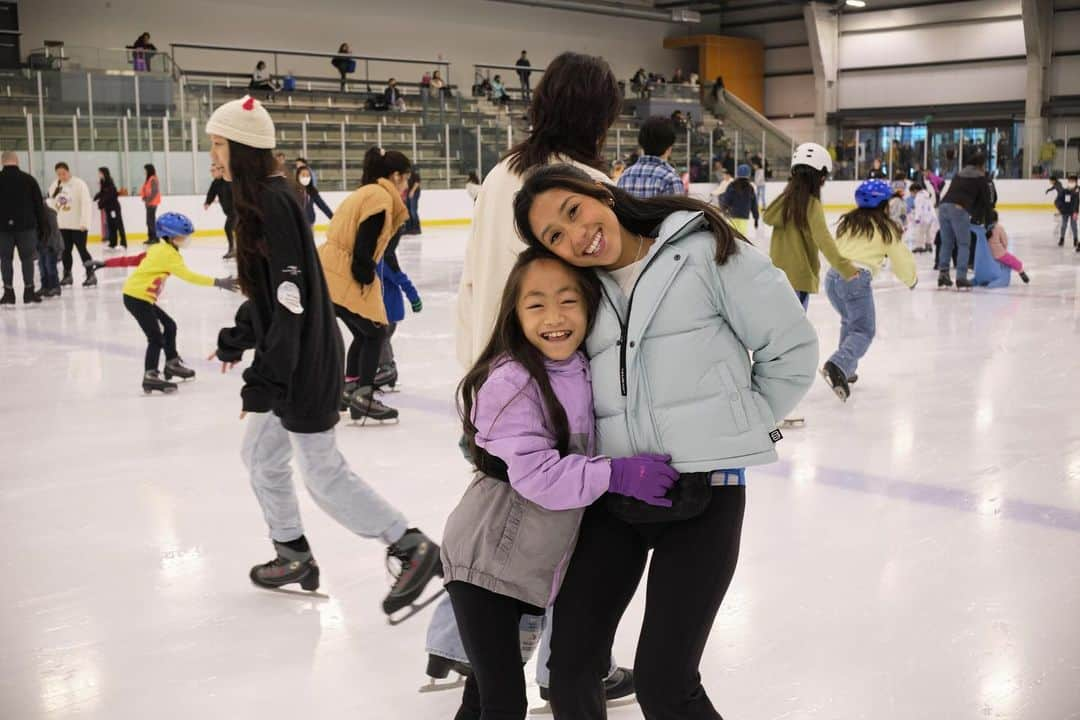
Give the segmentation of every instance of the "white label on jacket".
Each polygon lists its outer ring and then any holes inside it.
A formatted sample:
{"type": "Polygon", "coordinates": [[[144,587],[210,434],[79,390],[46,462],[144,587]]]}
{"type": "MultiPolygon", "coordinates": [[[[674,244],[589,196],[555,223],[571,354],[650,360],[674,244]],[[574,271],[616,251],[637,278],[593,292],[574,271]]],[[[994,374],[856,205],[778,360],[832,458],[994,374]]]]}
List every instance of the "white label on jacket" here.
{"type": "Polygon", "coordinates": [[[300,291],[298,287],[295,283],[289,281],[285,281],[278,286],[277,293],[278,302],[291,312],[298,315],[303,313],[303,308],[300,295],[300,291]]]}

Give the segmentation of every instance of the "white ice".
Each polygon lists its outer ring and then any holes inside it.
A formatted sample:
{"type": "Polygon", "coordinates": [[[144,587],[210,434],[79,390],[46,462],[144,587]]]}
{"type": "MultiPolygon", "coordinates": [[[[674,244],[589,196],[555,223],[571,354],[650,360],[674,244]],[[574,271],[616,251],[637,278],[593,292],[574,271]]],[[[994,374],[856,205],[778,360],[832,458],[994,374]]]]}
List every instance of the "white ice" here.
{"type": "MultiPolygon", "coordinates": [[[[1032,285],[963,293],[936,291],[928,257],[919,255],[920,286],[910,293],[887,274],[877,281],[878,337],[860,368],[853,398],[843,406],[819,379],[801,406],[807,427],[785,431],[780,464],[751,470],[740,566],[712,633],[702,667],[705,686],[724,717],[741,720],[820,718],[877,720],[1022,718],[1026,720],[1080,719],[1080,384],[1078,380],[1080,255],[1055,246],[1049,213],[1004,213],[1018,256],[1028,264],[1032,285]]],[[[378,607],[387,587],[383,546],[336,527],[300,490],[307,532],[323,572],[325,600],[260,591],[247,581],[248,568],[273,554],[240,458],[239,371],[224,376],[206,357],[240,299],[170,279],[162,304],[179,322],[179,351],[200,375],[172,397],[141,394],[143,336],[120,302],[124,271],[103,271],[99,288],[67,290],[61,299],[0,313],[0,531],[0,649],[0,719],[79,718],[118,720],[214,718],[397,718],[450,720],[458,693],[422,694],[426,613],[392,629],[378,607]]],[[[417,525],[437,537],[466,480],[451,394],[460,372],[453,358],[454,301],[466,230],[437,228],[403,243],[400,259],[424,296],[424,312],[407,317],[395,337],[402,389],[385,400],[402,411],[400,425],[363,427],[341,422],[338,443],[353,466],[417,525]]],[[[839,319],[821,294],[808,311],[827,353],[837,340],[839,319]]],[[[217,276],[226,272],[218,241],[202,241],[186,253],[191,267],[217,276]]],[[[615,652],[631,665],[641,614],[640,594],[623,621],[615,652]]],[[[611,712],[613,718],[641,717],[634,705],[611,712]]],[[[529,668],[531,706],[540,705],[529,668]]]]}

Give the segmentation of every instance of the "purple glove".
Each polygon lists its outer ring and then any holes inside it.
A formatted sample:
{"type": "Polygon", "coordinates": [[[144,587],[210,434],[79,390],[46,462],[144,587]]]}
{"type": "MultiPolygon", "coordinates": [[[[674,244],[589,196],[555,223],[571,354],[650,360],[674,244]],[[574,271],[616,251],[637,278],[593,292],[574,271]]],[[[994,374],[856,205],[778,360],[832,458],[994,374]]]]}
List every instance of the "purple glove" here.
{"type": "Polygon", "coordinates": [[[679,473],[668,464],[671,459],[669,455],[643,454],[626,458],[614,458],[611,462],[611,476],[609,486],[610,492],[633,497],[648,504],[661,507],[672,507],[672,502],[664,497],[679,477],[679,473]]]}

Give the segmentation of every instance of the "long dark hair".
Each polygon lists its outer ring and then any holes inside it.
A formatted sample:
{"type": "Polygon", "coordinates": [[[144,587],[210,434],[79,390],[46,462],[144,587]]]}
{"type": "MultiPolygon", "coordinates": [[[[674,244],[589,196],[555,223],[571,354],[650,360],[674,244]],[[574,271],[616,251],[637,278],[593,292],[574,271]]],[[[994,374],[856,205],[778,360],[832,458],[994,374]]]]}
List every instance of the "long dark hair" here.
{"type": "Polygon", "coordinates": [[[885,244],[889,244],[902,238],[903,230],[888,214],[888,202],[884,202],[875,208],[857,208],[843,215],[840,219],[837,229],[837,236],[864,237],[868,240],[872,240],[875,234],[879,234],[885,244]]]}
{"type": "Polygon", "coordinates": [[[378,147],[372,147],[365,154],[362,173],[361,185],[371,184],[382,178],[388,178],[393,172],[398,172],[404,175],[410,172],[412,164],[408,157],[399,151],[391,150],[384,150],[378,147]]]}
{"type": "Polygon", "coordinates": [[[618,117],[621,108],[622,96],[615,76],[607,62],[601,58],[566,51],[548,65],[533,94],[529,114],[533,129],[528,138],[511,149],[506,156],[511,171],[520,176],[534,167],[548,163],[553,154],[560,154],[581,163],[603,171],[607,164],[600,155],[609,129],[618,117]]]}
{"type": "Polygon", "coordinates": [[[277,162],[271,150],[255,148],[229,140],[229,164],[232,196],[237,220],[236,228],[237,275],[242,292],[250,297],[256,286],[260,266],[259,259],[269,257],[263,230],[263,216],[259,206],[259,196],[265,189],[268,178],[277,171],[277,162]]]}
{"type": "Polygon", "coordinates": [[[155,166],[152,164],[147,164],[143,166],[146,173],[146,179],[148,180],[152,177],[157,175],[155,166]]]}
{"type": "Polygon", "coordinates": [[[115,183],[111,175],[109,168],[104,166],[97,169],[102,174],[101,185],[102,188],[111,187],[115,187],[115,183]]]}
{"type": "Polygon", "coordinates": [[[804,233],[810,233],[809,223],[807,214],[811,196],[820,200],[823,181],[827,176],[826,172],[804,165],[797,165],[791,169],[791,176],[784,190],[775,202],[780,203],[782,210],[782,218],[785,225],[792,225],[804,233]]]}
{"type": "Polygon", "coordinates": [[[307,197],[305,196],[319,194],[315,182],[315,177],[309,165],[304,164],[295,169],[294,178],[295,184],[299,189],[302,198],[307,197]],[[307,170],[311,181],[305,187],[300,181],[300,176],[301,172],[307,170]]]}
{"type": "MultiPolygon", "coordinates": [[[[510,273],[503,291],[493,333],[487,345],[459,385],[457,392],[457,404],[469,450],[470,457],[477,457],[475,437],[478,431],[473,421],[473,415],[479,390],[495,368],[506,361],[515,361],[523,366],[538,386],[547,419],[554,431],[560,453],[564,455],[569,451],[570,432],[566,412],[553,390],[545,365],[545,356],[526,337],[517,315],[517,304],[524,276],[529,265],[538,260],[550,260],[554,257],[544,249],[528,248],[520,254],[510,273]]],[[[591,329],[600,304],[601,292],[599,281],[594,272],[564,263],[577,280],[583,296],[587,320],[586,335],[591,329]]]]}
{"type": "Polygon", "coordinates": [[[529,221],[529,213],[536,198],[543,193],[557,188],[591,197],[606,204],[613,204],[613,210],[620,224],[632,232],[644,236],[655,237],[658,226],[672,213],[678,211],[702,212],[710,230],[716,238],[715,262],[722,266],[738,249],[737,240],[747,240],[727,222],[717,208],[701,201],[680,195],[667,195],[641,199],[616,186],[598,183],[583,171],[569,164],[554,164],[535,168],[525,178],[522,188],[516,195],[514,201],[514,219],[518,233],[529,246],[550,254],[550,251],[532,231],[529,221]]]}

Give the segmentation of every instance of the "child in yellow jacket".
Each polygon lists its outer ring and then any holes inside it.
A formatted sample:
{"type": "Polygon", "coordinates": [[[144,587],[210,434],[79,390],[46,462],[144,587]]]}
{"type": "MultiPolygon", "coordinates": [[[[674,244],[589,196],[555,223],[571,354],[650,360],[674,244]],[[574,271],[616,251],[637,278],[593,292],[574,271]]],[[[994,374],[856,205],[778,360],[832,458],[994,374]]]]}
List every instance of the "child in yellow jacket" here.
{"type": "Polygon", "coordinates": [[[177,324],[157,303],[169,276],[174,275],[195,285],[212,286],[235,292],[238,285],[233,277],[213,278],[194,272],[186,266],[179,250],[189,244],[194,228],[188,217],[178,213],[167,213],[156,219],[157,238],[166,241],[152,244],[146,252],[135,256],[113,258],[106,261],[87,261],[86,267],[89,274],[106,267],[136,267],[123,286],[123,299],[125,307],[137,321],[148,340],[142,385],[144,392],[149,394],[155,390],[169,394],[177,389],[177,384],[170,381],[173,376],[183,379],[194,378],[195,372],[185,366],[176,349],[177,324]],[[162,349],[166,355],[164,380],[159,374],[158,366],[162,349]]]}
{"type": "Polygon", "coordinates": [[[825,279],[827,297],[842,319],[839,347],[825,363],[820,373],[842,402],[850,396],[850,384],[854,381],[859,360],[867,353],[876,332],[876,317],[871,281],[888,258],[892,273],[912,290],[917,285],[917,272],[914,257],[902,240],[904,229],[889,216],[889,202],[895,191],[884,180],[867,180],[860,185],[855,194],[858,208],[843,215],[838,225],[836,242],[839,252],[858,269],[857,276],[848,280],[843,278],[836,269],[829,269],[825,279]]]}

